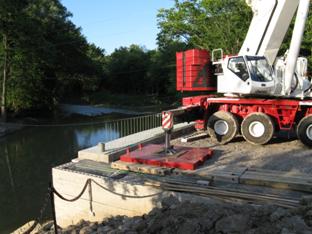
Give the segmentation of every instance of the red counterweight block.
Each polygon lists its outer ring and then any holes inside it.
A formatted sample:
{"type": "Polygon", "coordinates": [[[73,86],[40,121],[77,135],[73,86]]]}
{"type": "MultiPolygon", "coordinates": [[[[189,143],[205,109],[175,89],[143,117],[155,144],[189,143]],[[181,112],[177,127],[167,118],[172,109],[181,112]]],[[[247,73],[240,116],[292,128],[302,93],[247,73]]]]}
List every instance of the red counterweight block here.
{"type": "Polygon", "coordinates": [[[177,71],[177,91],[216,91],[217,81],[215,77],[213,77],[213,71],[211,63],[210,55],[209,51],[205,50],[194,49],[183,52],[176,53],[177,71]]]}
{"type": "Polygon", "coordinates": [[[210,148],[195,148],[189,147],[175,146],[174,149],[176,153],[172,155],[166,155],[163,146],[154,144],[150,144],[130,152],[130,150],[127,151],[126,154],[120,156],[120,160],[125,162],[151,165],[160,167],[177,168],[184,170],[194,170],[201,165],[212,156],[213,152],[210,148]]]}

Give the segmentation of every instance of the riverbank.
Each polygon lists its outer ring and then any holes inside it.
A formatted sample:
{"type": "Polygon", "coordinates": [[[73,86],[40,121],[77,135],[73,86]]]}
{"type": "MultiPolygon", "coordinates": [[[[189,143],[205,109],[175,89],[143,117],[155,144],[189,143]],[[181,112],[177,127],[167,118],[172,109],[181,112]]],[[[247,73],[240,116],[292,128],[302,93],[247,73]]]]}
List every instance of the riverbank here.
{"type": "Polygon", "coordinates": [[[75,102],[79,101],[79,102],[88,104],[96,106],[107,107],[116,107],[124,109],[131,109],[135,108],[135,110],[142,111],[148,111],[152,109],[155,110],[161,110],[165,109],[169,107],[178,106],[181,98],[176,96],[163,96],[163,97],[156,95],[142,95],[144,94],[139,95],[117,94],[112,93],[108,91],[103,91],[99,92],[95,92],[87,95],[78,100],[70,100],[75,103],[75,102]]]}
{"type": "Polygon", "coordinates": [[[0,137],[2,137],[8,135],[17,131],[23,128],[23,126],[10,123],[0,123],[0,137]]]}
{"type": "Polygon", "coordinates": [[[138,110],[132,110],[128,107],[129,108],[111,107],[100,106],[83,105],[61,104],[54,111],[46,114],[38,115],[34,113],[29,113],[29,115],[24,115],[16,117],[10,116],[6,122],[0,122],[0,138],[10,134],[29,126],[30,127],[36,127],[62,124],[63,125],[70,124],[72,125],[76,123],[80,124],[83,123],[89,123],[102,121],[113,120],[123,118],[127,118],[144,114],[154,113],[154,108],[150,106],[150,111],[147,111],[149,108],[138,110]]]}
{"type": "Polygon", "coordinates": [[[104,115],[106,119],[125,118],[140,115],[160,112],[163,110],[170,109],[179,106],[179,98],[171,96],[167,97],[160,97],[156,95],[137,95],[117,94],[113,94],[108,91],[102,91],[89,94],[83,97],[77,97],[66,100],[51,110],[28,110],[18,113],[11,113],[8,117],[8,121],[0,124],[0,137],[8,135],[22,129],[27,126],[40,125],[59,124],[78,122],[99,121],[104,115]]]}

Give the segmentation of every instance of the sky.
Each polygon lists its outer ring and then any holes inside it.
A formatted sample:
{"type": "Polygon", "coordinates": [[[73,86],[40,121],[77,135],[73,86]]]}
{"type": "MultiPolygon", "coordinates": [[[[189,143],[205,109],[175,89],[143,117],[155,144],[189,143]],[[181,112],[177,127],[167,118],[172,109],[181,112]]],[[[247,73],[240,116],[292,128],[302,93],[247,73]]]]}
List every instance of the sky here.
{"type": "Polygon", "coordinates": [[[159,8],[171,8],[174,4],[174,0],[61,0],[62,4],[73,14],[72,21],[75,25],[82,28],[82,34],[86,37],[88,41],[104,49],[108,55],[109,54],[121,46],[129,46],[132,44],[136,44],[144,46],[148,49],[154,49],[157,47],[156,42],[156,38],[159,31],[157,27],[157,13],[159,8]]]}

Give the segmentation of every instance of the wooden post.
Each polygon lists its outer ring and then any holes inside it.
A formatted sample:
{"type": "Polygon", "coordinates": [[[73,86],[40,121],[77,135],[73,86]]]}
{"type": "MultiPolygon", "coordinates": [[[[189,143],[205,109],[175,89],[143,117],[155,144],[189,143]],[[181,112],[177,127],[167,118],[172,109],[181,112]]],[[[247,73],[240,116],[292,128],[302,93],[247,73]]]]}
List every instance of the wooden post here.
{"type": "Polygon", "coordinates": [[[3,121],[6,122],[7,115],[6,110],[6,89],[7,73],[8,67],[7,69],[8,63],[8,50],[7,39],[7,35],[5,34],[3,34],[3,38],[4,54],[4,58],[3,73],[2,86],[1,103],[1,116],[3,121]]]}

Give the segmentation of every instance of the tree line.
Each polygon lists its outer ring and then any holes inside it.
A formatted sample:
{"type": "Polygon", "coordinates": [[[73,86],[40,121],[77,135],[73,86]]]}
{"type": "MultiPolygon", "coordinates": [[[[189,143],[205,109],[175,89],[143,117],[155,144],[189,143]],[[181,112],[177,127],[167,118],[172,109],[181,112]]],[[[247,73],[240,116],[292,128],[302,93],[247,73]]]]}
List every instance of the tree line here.
{"type": "MultiPolygon", "coordinates": [[[[136,45],[118,48],[112,53],[108,55],[104,49],[88,42],[80,29],[71,20],[71,13],[61,4],[60,0],[0,0],[0,54],[1,104],[2,116],[8,110],[15,112],[37,109],[51,109],[58,103],[69,97],[79,97],[97,92],[108,92],[116,94],[168,96],[175,95],[175,53],[190,48],[202,48],[211,50],[215,48],[223,48],[226,53],[233,54],[237,53],[244,40],[252,15],[250,8],[246,5],[244,0],[193,0],[189,1],[175,0],[175,5],[170,9],[160,9],[157,18],[160,31],[157,38],[158,49],[148,50],[142,46],[136,45]]],[[[312,20],[310,16],[307,26],[302,48],[309,59],[309,66],[311,70],[312,20]]],[[[290,34],[288,34],[281,51],[282,54],[289,44],[290,34]]]]}

